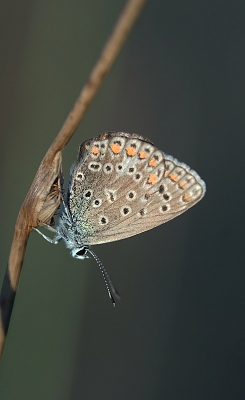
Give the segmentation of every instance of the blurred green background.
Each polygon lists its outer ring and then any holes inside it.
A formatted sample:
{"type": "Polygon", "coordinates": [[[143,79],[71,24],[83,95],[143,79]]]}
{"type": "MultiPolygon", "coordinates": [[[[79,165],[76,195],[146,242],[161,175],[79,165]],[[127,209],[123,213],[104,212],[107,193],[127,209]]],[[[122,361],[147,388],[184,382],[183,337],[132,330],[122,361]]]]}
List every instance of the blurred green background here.
{"type": "MultiPolygon", "coordinates": [[[[71,258],[63,243],[53,247],[34,232],[30,236],[0,371],[0,400],[92,400],[107,399],[176,400],[245,399],[245,322],[244,222],[245,64],[245,4],[237,0],[164,1],[150,0],[99,93],[63,154],[63,169],[66,178],[82,141],[108,130],[134,132],[150,138],[157,147],[186,163],[198,172],[207,183],[207,195],[197,206],[178,218],[153,230],[126,240],[93,248],[104,263],[122,297],[116,308],[112,309],[99,268],[93,260],[80,261],[71,258]]],[[[75,0],[65,1],[17,0],[13,2],[2,0],[0,6],[0,111],[1,257],[0,278],[4,275],[17,214],[43,156],[63,123],[98,56],[124,3],[120,0],[75,0]]]]}

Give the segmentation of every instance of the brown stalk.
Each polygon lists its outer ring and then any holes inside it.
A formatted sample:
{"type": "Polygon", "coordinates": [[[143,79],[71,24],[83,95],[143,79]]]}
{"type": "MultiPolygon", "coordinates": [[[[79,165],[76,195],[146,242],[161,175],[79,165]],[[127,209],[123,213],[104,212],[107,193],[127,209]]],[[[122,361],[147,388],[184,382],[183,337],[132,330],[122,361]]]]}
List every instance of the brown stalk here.
{"type": "Polygon", "coordinates": [[[5,274],[0,297],[0,358],[2,354],[10,320],[23,262],[27,243],[29,235],[33,227],[46,224],[51,224],[53,216],[59,206],[61,198],[61,181],[62,150],[71,138],[95,95],[98,91],[103,81],[118,53],[147,0],[128,0],[107,42],[104,47],[100,56],[72,109],[55,139],[48,150],[39,167],[35,177],[18,215],[15,227],[13,240],[10,252],[9,261],[5,274]]]}

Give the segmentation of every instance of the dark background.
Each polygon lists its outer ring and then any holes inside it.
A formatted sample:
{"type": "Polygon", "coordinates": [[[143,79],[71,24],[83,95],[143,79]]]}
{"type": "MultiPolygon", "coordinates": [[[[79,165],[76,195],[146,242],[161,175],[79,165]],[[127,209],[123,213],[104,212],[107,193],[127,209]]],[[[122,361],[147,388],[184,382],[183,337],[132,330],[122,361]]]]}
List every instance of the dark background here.
{"type": "MultiPolygon", "coordinates": [[[[63,154],[65,178],[76,156],[78,145],[84,140],[108,130],[134,132],[150,138],[157,147],[190,165],[207,183],[207,193],[202,202],[177,219],[148,232],[129,239],[93,248],[104,263],[122,297],[116,308],[112,309],[99,269],[93,260],[83,261],[72,259],[63,243],[53,247],[34,232],[30,236],[0,371],[0,400],[95,400],[99,399],[184,400],[245,399],[245,322],[244,222],[245,64],[245,2],[236,0],[163,1],[150,0],[99,93],[63,154]]],[[[77,0],[63,1],[19,0],[12,2],[0,1],[0,109],[1,261],[0,276],[2,280],[7,261],[17,214],[43,156],[64,121],[99,54],[125,1],[111,0],[77,0]]]]}

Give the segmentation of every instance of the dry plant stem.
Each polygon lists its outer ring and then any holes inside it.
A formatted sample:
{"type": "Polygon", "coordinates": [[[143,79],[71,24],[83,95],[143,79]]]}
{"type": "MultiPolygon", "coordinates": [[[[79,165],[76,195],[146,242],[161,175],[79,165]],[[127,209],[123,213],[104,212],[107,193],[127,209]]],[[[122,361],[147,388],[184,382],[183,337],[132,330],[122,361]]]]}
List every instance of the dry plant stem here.
{"type": "Polygon", "coordinates": [[[53,214],[59,206],[60,200],[60,187],[53,184],[59,178],[61,171],[61,152],[58,152],[49,166],[42,162],[39,168],[29,191],[19,212],[15,226],[14,235],[10,252],[8,265],[5,273],[0,296],[0,359],[2,354],[10,320],[11,315],[25,253],[28,237],[33,227],[45,223],[50,223],[53,214]],[[45,216],[40,222],[40,215],[45,216]]]}
{"type": "Polygon", "coordinates": [[[95,95],[98,91],[102,83],[104,78],[110,69],[118,53],[136,20],[141,10],[146,2],[146,0],[129,0],[126,4],[120,16],[118,21],[113,30],[95,66],[92,71],[75,104],[45,157],[52,158],[56,151],[62,150],[67,143],[69,141],[95,95]]]}
{"type": "Polygon", "coordinates": [[[8,266],[5,274],[0,297],[0,311],[1,315],[0,326],[0,358],[2,354],[9,324],[22,266],[23,262],[28,238],[33,227],[44,224],[50,223],[54,214],[58,207],[60,202],[61,153],[61,152],[72,136],[96,93],[97,93],[104,79],[124,42],[147,0],[128,0],[100,56],[76,102],[57,136],[50,147],[41,163],[30,189],[21,208],[16,222],[13,240],[10,253],[8,266]]]}

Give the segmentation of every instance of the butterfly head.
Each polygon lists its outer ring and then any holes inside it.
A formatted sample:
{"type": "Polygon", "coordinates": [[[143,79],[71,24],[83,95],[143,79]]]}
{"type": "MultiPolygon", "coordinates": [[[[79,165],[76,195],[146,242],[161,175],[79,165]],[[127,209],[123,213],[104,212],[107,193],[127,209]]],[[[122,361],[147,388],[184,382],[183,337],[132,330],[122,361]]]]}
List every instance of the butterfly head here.
{"type": "Polygon", "coordinates": [[[71,251],[71,253],[72,257],[83,260],[86,258],[89,258],[88,254],[87,254],[89,250],[88,246],[83,246],[79,248],[73,248],[71,251]]]}

